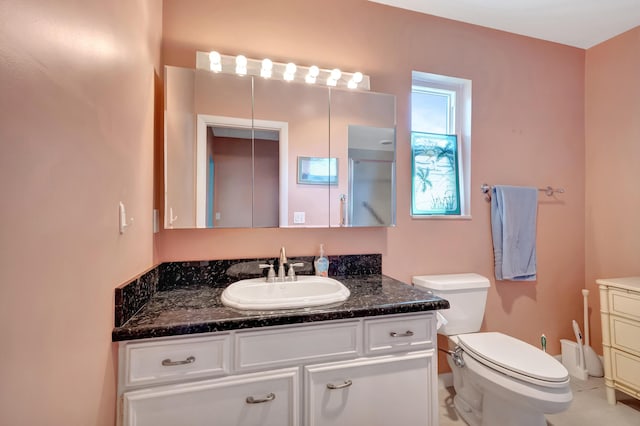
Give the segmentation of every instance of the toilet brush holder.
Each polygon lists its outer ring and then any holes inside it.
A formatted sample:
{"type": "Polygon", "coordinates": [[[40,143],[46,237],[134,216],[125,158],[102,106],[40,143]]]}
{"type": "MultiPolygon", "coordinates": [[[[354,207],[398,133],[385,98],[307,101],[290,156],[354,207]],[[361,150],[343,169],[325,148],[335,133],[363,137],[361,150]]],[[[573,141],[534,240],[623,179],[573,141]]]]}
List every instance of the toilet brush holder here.
{"type": "Polygon", "coordinates": [[[561,339],[561,351],[562,363],[568,371],[570,375],[580,380],[587,380],[588,376],[588,372],[585,366],[581,364],[581,358],[580,353],[581,349],[580,345],[576,342],[564,339],[561,339]]]}

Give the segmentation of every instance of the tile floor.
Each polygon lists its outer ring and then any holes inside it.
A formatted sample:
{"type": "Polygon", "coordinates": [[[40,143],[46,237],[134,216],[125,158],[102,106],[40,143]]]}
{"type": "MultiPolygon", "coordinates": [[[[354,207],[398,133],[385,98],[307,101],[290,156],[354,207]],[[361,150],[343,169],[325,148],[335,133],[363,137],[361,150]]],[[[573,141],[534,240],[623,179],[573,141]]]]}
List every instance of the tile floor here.
{"type": "MultiPolygon", "coordinates": [[[[547,426],[640,426],[640,401],[632,398],[622,393],[617,394],[618,402],[615,406],[609,405],[606,400],[604,381],[602,378],[590,378],[586,381],[572,380],[571,384],[574,398],[569,409],[563,413],[547,416],[547,426]]],[[[439,398],[440,404],[439,408],[440,426],[465,426],[464,422],[457,414],[453,405],[453,398],[455,394],[453,387],[441,387],[439,389],[439,398]]],[[[493,425],[497,426],[518,426],[516,425],[493,425]]]]}

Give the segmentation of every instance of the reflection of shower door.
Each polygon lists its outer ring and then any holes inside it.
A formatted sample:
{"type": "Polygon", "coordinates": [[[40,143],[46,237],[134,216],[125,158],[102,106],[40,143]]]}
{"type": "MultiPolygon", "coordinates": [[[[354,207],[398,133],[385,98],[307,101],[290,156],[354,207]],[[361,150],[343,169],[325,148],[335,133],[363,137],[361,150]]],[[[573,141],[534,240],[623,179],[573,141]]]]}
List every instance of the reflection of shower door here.
{"type": "Polygon", "coordinates": [[[390,225],[392,221],[392,191],[393,161],[350,158],[349,177],[348,218],[347,226],[371,226],[390,225]]]}

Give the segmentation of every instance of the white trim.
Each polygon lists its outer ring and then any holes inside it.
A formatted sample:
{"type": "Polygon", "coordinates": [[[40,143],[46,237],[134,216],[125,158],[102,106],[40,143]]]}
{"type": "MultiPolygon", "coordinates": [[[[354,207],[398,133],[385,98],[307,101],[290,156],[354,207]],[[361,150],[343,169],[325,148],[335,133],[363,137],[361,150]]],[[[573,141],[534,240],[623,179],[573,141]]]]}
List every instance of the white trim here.
{"type": "Polygon", "coordinates": [[[421,220],[425,219],[430,220],[471,220],[473,216],[469,215],[411,215],[411,218],[417,220],[421,220]]]}
{"type": "Polygon", "coordinates": [[[197,114],[196,137],[196,228],[206,228],[206,179],[207,161],[206,157],[207,143],[207,128],[211,126],[227,126],[254,129],[279,131],[279,226],[286,226],[288,217],[288,183],[287,179],[288,173],[288,123],[278,121],[243,119],[243,118],[197,114]]]}

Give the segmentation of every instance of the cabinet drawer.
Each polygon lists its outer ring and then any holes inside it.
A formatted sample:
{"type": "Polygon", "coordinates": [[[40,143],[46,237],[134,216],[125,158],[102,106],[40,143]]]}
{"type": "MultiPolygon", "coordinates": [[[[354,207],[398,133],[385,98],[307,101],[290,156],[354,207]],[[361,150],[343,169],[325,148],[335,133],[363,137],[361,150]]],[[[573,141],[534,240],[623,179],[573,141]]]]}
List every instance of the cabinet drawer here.
{"type": "Polygon", "coordinates": [[[609,292],[609,296],[610,310],[612,314],[623,316],[637,321],[640,320],[640,294],[621,290],[611,289],[609,292]]]}
{"type": "Polygon", "coordinates": [[[214,376],[228,373],[230,335],[217,336],[170,340],[142,342],[138,343],[128,343],[121,347],[121,353],[120,360],[123,364],[124,380],[124,386],[128,387],[154,383],[161,383],[187,379],[193,377],[214,376]]]}
{"type": "Polygon", "coordinates": [[[286,327],[273,330],[266,330],[242,332],[237,332],[235,336],[235,371],[245,371],[260,368],[277,366],[294,365],[316,359],[330,357],[344,357],[357,355],[361,346],[361,329],[359,321],[326,325],[321,325],[294,327],[286,327]]]}
{"type": "Polygon", "coordinates": [[[618,350],[612,349],[611,353],[612,365],[612,374],[614,381],[636,391],[640,390],[640,358],[618,350]]]}
{"type": "Polygon", "coordinates": [[[611,316],[611,333],[613,346],[617,348],[631,353],[640,357],[640,323],[622,318],[611,316]]]}
{"type": "Polygon", "coordinates": [[[421,350],[431,348],[435,346],[434,340],[435,336],[434,314],[416,315],[390,318],[372,319],[365,321],[365,351],[367,354],[388,352],[421,350]]]}
{"type": "Polygon", "coordinates": [[[205,380],[184,384],[173,384],[135,391],[125,392],[123,396],[123,426],[168,426],[187,425],[191,426],[230,425],[293,426],[299,425],[299,415],[298,388],[299,378],[298,367],[290,369],[205,380]]]}

